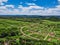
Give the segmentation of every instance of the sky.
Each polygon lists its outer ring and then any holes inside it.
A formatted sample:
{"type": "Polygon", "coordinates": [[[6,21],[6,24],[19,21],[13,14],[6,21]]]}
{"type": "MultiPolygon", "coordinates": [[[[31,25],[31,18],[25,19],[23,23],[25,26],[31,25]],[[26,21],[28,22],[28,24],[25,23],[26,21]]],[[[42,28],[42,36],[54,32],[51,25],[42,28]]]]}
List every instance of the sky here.
{"type": "Polygon", "coordinates": [[[60,17],[60,0],[0,0],[0,15],[44,15],[44,16],[48,15],[46,16],[51,15],[55,15],[53,16],[57,15],[55,16],[59,15],[60,17]]]}

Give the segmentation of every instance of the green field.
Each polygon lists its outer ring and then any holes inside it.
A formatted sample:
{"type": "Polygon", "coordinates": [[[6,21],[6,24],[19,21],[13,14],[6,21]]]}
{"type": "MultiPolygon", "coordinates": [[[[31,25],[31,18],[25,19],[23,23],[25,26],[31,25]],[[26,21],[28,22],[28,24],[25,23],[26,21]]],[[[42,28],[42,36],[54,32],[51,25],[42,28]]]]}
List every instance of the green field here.
{"type": "Polygon", "coordinates": [[[47,19],[33,18],[16,18],[12,19],[8,18],[7,20],[7,18],[3,19],[5,18],[0,18],[0,45],[60,45],[60,21],[55,20],[57,21],[47,19]]]}

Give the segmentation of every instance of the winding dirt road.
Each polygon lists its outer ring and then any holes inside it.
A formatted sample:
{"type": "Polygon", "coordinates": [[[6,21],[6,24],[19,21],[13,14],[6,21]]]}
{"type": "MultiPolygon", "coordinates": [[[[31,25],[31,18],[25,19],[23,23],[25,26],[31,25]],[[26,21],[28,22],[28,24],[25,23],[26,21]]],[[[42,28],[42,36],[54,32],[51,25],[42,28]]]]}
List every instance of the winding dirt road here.
{"type": "MultiPolygon", "coordinates": [[[[29,35],[27,35],[23,32],[23,28],[27,27],[25,26],[24,26],[20,28],[20,32],[25,36],[36,40],[40,40],[40,39],[33,37],[29,35]]],[[[48,33],[43,40],[46,40],[48,38],[49,34],[49,33],[48,33]]],[[[54,27],[53,26],[50,30],[50,32],[52,31],[54,27]]]]}
{"type": "Polygon", "coordinates": [[[32,36],[27,35],[23,32],[23,28],[27,27],[25,26],[23,27],[21,27],[20,31],[24,36],[29,37],[36,40],[40,40],[40,39],[32,37],[32,36]]]}

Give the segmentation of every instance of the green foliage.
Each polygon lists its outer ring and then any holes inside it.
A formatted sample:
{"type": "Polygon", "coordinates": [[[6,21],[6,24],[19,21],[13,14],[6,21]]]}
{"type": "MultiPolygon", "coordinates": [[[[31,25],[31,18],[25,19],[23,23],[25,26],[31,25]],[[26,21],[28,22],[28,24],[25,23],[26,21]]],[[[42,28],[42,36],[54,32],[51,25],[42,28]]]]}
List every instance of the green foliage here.
{"type": "Polygon", "coordinates": [[[60,21],[57,21],[57,20],[60,20],[60,19],[58,19],[56,17],[45,18],[45,19],[43,19],[41,18],[41,19],[40,18],[17,18],[15,19],[15,18],[12,18],[12,19],[11,18],[4,19],[0,18],[0,45],[5,45],[5,43],[9,44],[9,45],[59,45],[60,44],[60,21]],[[23,29],[20,28],[24,27],[23,29]],[[44,38],[47,38],[44,40],[44,38]],[[48,33],[49,35],[47,36],[48,33]],[[56,21],[56,22],[55,22],[56,21]],[[25,26],[25,27],[24,26],[25,26]],[[22,30],[22,31],[21,31],[22,30]],[[34,38],[34,39],[33,38],[34,38]],[[39,40],[38,40],[39,39],[39,40]]]}

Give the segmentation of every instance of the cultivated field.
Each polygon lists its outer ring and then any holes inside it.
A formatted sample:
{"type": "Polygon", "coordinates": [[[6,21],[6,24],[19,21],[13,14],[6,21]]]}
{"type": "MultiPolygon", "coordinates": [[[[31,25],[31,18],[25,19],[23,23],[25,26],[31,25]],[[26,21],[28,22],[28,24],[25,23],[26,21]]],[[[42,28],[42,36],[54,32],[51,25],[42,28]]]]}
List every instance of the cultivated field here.
{"type": "MultiPolygon", "coordinates": [[[[60,21],[56,20],[45,19],[35,18],[0,18],[0,45],[60,45],[60,21]]],[[[60,20],[60,19],[59,18],[59,20],[60,20]]]]}

